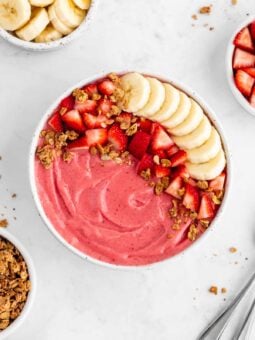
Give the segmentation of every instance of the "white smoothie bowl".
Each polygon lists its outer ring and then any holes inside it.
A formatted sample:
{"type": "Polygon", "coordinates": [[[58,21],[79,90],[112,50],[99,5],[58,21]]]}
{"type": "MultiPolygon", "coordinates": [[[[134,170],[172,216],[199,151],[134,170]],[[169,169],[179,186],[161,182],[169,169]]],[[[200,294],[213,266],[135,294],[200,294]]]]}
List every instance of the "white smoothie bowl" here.
{"type": "Polygon", "coordinates": [[[235,46],[233,43],[234,39],[236,36],[241,30],[243,28],[247,26],[252,22],[255,20],[255,17],[248,17],[250,18],[246,20],[240,24],[234,32],[230,39],[228,44],[225,64],[226,62],[226,74],[228,83],[233,94],[238,103],[249,113],[254,116],[255,116],[255,108],[252,107],[247,100],[237,88],[235,82],[233,72],[232,63],[235,46]]]}
{"type": "MultiPolygon", "coordinates": [[[[228,148],[223,130],[214,113],[196,93],[182,84],[164,77],[146,72],[139,72],[157,78],[165,82],[169,82],[196,100],[203,108],[209,118],[218,131],[221,136],[224,150],[226,155],[227,165],[227,180],[225,186],[225,194],[221,205],[215,217],[207,231],[197,240],[193,244],[183,251],[174,256],[161,261],[146,265],[134,266],[129,266],[112,264],[98,260],[82,252],[71,245],[58,233],[47,216],[42,206],[37,192],[35,176],[35,154],[40,132],[58,104],[75,89],[83,86],[92,82],[94,82],[107,76],[107,74],[100,74],[83,80],[71,87],[60,96],[54,102],[43,115],[37,127],[33,136],[29,156],[29,175],[32,194],[37,208],[41,217],[48,228],[61,243],[75,254],[96,264],[99,264],[109,268],[120,269],[148,268],[165,261],[173,261],[181,255],[187,254],[189,249],[194,247],[194,245],[199,246],[204,239],[211,233],[217,225],[224,210],[228,199],[230,189],[231,177],[232,173],[231,168],[231,156],[228,148]]],[[[123,73],[133,72],[133,70],[122,72],[123,73]]]]}
{"type": "Polygon", "coordinates": [[[25,261],[28,269],[29,277],[31,284],[31,289],[28,295],[23,309],[18,317],[4,330],[0,332],[0,340],[4,339],[10,335],[17,330],[17,328],[23,324],[28,316],[33,303],[35,298],[36,288],[36,275],[34,265],[31,258],[29,254],[20,241],[6,230],[0,229],[0,236],[2,237],[11,243],[19,250],[25,261]]]}
{"type": "Polygon", "coordinates": [[[54,50],[63,47],[71,42],[80,36],[85,33],[94,17],[97,5],[99,0],[91,0],[91,4],[87,14],[83,21],[74,31],[60,39],[51,42],[45,43],[28,42],[20,39],[11,33],[5,30],[0,27],[0,37],[12,44],[23,49],[28,50],[39,52],[54,50]]]}

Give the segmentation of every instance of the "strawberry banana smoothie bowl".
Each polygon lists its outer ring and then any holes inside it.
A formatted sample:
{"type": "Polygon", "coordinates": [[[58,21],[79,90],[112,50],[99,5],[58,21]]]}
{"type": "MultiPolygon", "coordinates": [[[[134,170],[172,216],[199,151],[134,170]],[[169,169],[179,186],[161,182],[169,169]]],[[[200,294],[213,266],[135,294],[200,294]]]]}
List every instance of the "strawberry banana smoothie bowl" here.
{"type": "Polygon", "coordinates": [[[37,194],[42,208],[49,222],[62,239],[79,251],[95,259],[115,265],[134,266],[150,264],[169,258],[188,247],[199,238],[210,225],[215,217],[223,199],[227,173],[225,153],[219,133],[200,105],[181,90],[156,78],[133,72],[122,75],[111,74],[105,78],[76,89],[59,103],[46,122],[38,138],[34,164],[34,173],[37,194]]]}

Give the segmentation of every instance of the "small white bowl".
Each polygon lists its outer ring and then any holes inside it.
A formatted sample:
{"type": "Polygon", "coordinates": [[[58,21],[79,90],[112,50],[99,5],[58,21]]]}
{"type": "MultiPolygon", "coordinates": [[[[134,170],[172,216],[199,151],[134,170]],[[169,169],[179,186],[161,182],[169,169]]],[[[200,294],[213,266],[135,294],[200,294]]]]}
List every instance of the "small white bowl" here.
{"type": "Polygon", "coordinates": [[[232,63],[235,46],[233,43],[235,36],[239,33],[241,29],[247,26],[253,21],[255,20],[255,17],[248,17],[250,18],[246,20],[240,24],[231,37],[231,38],[228,44],[226,56],[226,73],[228,82],[231,90],[234,96],[238,102],[246,111],[254,116],[255,116],[255,108],[254,108],[250,105],[248,101],[237,88],[235,84],[233,73],[232,63]]]}
{"type": "MultiPolygon", "coordinates": [[[[227,161],[227,179],[225,187],[225,193],[224,198],[215,218],[206,232],[196,241],[183,251],[174,256],[161,261],[146,265],[134,266],[128,266],[112,264],[98,260],[82,252],[70,244],[58,233],[53,225],[46,215],[37,192],[34,167],[35,162],[35,153],[38,142],[39,135],[49,117],[60,102],[67,96],[72,93],[74,89],[82,87],[85,85],[108,76],[105,74],[101,74],[83,80],[71,87],[57,98],[42,117],[38,125],[32,138],[31,146],[29,156],[29,176],[32,193],[39,214],[48,228],[59,241],[67,248],[77,255],[94,263],[110,268],[129,270],[127,269],[144,268],[149,268],[166,261],[174,261],[179,257],[185,254],[189,253],[190,249],[201,244],[202,241],[213,231],[225,208],[229,194],[232,175],[231,164],[231,155],[225,138],[225,134],[219,122],[217,117],[211,108],[204,103],[206,102],[200,98],[195,92],[179,82],[163,77],[160,75],[151,74],[150,72],[139,72],[157,78],[164,82],[169,82],[196,100],[202,107],[220,134],[227,161]]],[[[134,70],[127,70],[119,73],[135,72],[134,70]]]]}
{"type": "Polygon", "coordinates": [[[27,265],[30,280],[31,284],[31,289],[27,297],[24,307],[21,312],[19,316],[4,330],[0,332],[0,340],[4,339],[10,335],[20,326],[24,323],[28,315],[33,303],[35,298],[36,288],[36,276],[33,262],[28,252],[27,251],[17,238],[4,229],[0,229],[0,236],[4,238],[15,246],[19,250],[25,261],[27,265]]]}
{"type": "Polygon", "coordinates": [[[5,30],[0,27],[0,37],[12,44],[26,50],[30,50],[40,52],[57,49],[63,47],[81,35],[85,33],[95,14],[96,8],[99,0],[91,0],[91,4],[87,14],[82,23],[72,32],[68,35],[58,40],[47,43],[42,43],[28,42],[21,39],[12,34],[5,30]]]}

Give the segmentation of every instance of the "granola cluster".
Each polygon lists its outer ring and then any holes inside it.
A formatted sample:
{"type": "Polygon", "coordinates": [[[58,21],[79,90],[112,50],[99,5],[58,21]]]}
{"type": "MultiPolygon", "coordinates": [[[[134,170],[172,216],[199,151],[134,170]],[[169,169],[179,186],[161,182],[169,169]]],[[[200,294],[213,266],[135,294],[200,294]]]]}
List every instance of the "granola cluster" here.
{"type": "Polygon", "coordinates": [[[126,164],[131,165],[132,163],[129,152],[128,151],[118,152],[115,150],[111,144],[108,144],[104,147],[98,144],[99,145],[90,147],[89,151],[91,155],[96,156],[94,155],[98,155],[102,161],[106,161],[110,160],[114,161],[118,164],[126,164]]]}
{"type": "Polygon", "coordinates": [[[28,294],[30,290],[31,286],[29,279],[29,276],[26,264],[22,256],[16,247],[4,238],[0,237],[0,331],[1,331],[8,327],[20,314],[26,302],[28,294]]]}

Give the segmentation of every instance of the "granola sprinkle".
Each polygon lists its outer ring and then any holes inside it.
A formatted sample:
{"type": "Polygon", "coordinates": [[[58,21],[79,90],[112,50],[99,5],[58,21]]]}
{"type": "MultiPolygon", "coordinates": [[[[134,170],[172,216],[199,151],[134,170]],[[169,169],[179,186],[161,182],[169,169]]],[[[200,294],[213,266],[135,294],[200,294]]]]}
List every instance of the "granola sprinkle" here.
{"type": "Polygon", "coordinates": [[[212,9],[212,5],[208,5],[210,6],[204,6],[199,9],[199,13],[202,14],[210,14],[212,9]]]}
{"type": "Polygon", "coordinates": [[[8,225],[8,220],[7,219],[3,219],[1,220],[0,221],[0,228],[6,228],[8,225]]]}
{"type": "Polygon", "coordinates": [[[216,286],[212,286],[209,288],[209,292],[215,295],[219,294],[218,293],[218,287],[216,286]]]}
{"type": "Polygon", "coordinates": [[[190,229],[189,227],[188,238],[190,241],[195,241],[199,233],[199,231],[195,224],[191,224],[190,229]]]}

